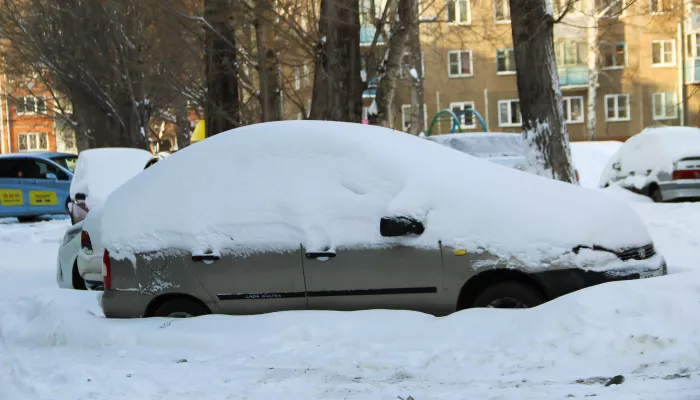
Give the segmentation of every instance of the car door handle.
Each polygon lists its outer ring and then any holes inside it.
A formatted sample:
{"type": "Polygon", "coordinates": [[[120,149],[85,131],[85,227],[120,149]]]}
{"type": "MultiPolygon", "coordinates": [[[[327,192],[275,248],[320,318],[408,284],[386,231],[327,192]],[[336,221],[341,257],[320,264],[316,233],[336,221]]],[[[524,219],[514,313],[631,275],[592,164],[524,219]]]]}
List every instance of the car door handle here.
{"type": "Polygon", "coordinates": [[[333,258],[337,256],[335,252],[307,252],[306,254],[306,258],[309,259],[329,258],[333,258]]]}
{"type": "Polygon", "coordinates": [[[196,262],[211,261],[218,261],[220,258],[220,256],[212,254],[194,254],[196,255],[192,255],[192,260],[196,262]]]}

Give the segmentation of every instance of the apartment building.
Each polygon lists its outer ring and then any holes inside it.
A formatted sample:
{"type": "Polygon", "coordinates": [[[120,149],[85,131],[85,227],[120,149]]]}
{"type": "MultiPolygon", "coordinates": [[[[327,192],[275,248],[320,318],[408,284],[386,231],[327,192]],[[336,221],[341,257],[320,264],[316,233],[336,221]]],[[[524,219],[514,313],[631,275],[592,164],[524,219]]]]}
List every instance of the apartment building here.
{"type": "MultiPolygon", "coordinates": [[[[580,0],[555,27],[555,51],[560,84],[564,98],[563,104],[571,140],[586,140],[590,137],[587,127],[590,111],[595,108],[596,120],[595,140],[624,140],[651,125],[700,125],[700,3],[682,0],[636,0],[627,4],[621,0],[580,0]],[[589,79],[596,77],[597,84],[589,86],[589,79]],[[589,108],[588,98],[594,99],[589,108]]],[[[508,0],[426,0],[421,5],[421,42],[423,61],[425,132],[446,133],[453,129],[449,115],[435,118],[440,110],[450,109],[460,116],[460,128],[465,132],[492,131],[519,132],[521,125],[508,0]],[[475,109],[483,119],[484,125],[470,113],[463,110],[475,109]]],[[[404,67],[397,89],[391,121],[392,128],[406,130],[411,122],[410,104],[412,79],[408,69],[404,67]]],[[[367,18],[361,18],[361,44],[368,47],[376,31],[367,18]]],[[[301,91],[295,95],[306,94],[304,77],[309,71],[297,69],[292,72],[292,79],[301,91]]],[[[285,117],[291,119],[305,117],[296,103],[285,102],[285,117]]],[[[364,92],[365,113],[369,111],[375,93],[371,88],[364,92]]],[[[566,0],[553,0],[554,13],[558,18],[565,9],[566,0]]],[[[363,1],[364,15],[370,1],[363,1]]],[[[375,1],[378,12],[382,5],[375,1]]]]}

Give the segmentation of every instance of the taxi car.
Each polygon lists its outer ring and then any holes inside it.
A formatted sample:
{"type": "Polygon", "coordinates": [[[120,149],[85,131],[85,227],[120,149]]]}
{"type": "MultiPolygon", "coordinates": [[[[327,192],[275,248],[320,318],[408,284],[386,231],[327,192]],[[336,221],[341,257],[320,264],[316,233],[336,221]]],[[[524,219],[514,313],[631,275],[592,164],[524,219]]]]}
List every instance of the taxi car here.
{"type": "Polygon", "coordinates": [[[53,214],[67,214],[70,201],[69,190],[76,162],[78,156],[72,154],[52,152],[34,152],[30,153],[17,153],[0,156],[0,217],[17,217],[21,223],[31,221],[42,215],[53,214]]]}

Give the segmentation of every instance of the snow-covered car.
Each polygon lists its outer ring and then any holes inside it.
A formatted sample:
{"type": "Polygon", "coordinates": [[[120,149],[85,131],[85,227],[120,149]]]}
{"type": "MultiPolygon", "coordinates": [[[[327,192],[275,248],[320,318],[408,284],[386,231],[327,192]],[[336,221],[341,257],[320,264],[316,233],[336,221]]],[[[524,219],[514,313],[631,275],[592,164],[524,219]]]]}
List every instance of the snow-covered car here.
{"type": "Polygon", "coordinates": [[[483,158],[502,165],[520,170],[525,170],[526,161],[523,144],[522,135],[514,133],[486,132],[482,133],[469,133],[445,134],[425,137],[426,139],[479,158],[483,158]]]}
{"type": "Polygon", "coordinates": [[[102,209],[101,224],[105,288],[100,301],[106,317],[191,316],[209,313],[246,314],[295,309],[406,309],[441,315],[469,307],[530,307],[597,283],[664,275],[667,268],[637,214],[626,204],[594,191],[505,168],[404,133],[374,126],[320,121],[286,121],[253,125],[223,133],[175,153],[164,163],[141,173],[113,192],[102,209]],[[143,199],[163,199],[156,208],[143,208],[143,199]]]}
{"type": "Polygon", "coordinates": [[[584,141],[580,142],[570,142],[572,157],[572,161],[576,169],[580,174],[579,181],[580,185],[585,188],[594,189],[598,188],[603,169],[610,159],[619,149],[623,143],[619,141],[584,141]]]}
{"type": "MultiPolygon", "coordinates": [[[[102,256],[104,249],[101,244],[100,219],[102,203],[99,206],[95,207],[85,219],[81,234],[80,247],[78,255],[78,268],[80,276],[82,276],[90,288],[95,289],[102,287],[102,256]]],[[[170,153],[161,152],[155,155],[147,157],[144,166],[144,157],[137,153],[131,154],[129,160],[131,176],[128,177],[134,176],[144,170],[149,168],[168,157],[170,153]]],[[[124,182],[124,178],[128,178],[126,174],[120,176],[120,185],[124,182]]],[[[119,186],[118,184],[112,190],[119,186]]]]}
{"type": "Polygon", "coordinates": [[[611,185],[617,185],[634,192],[648,196],[656,202],[668,201],[695,200],[700,199],[700,129],[691,127],[657,127],[646,129],[626,141],[610,159],[601,176],[600,187],[607,187],[611,185]]]}
{"type": "Polygon", "coordinates": [[[125,148],[102,148],[83,151],[79,155],[70,188],[70,195],[71,201],[68,208],[71,216],[72,225],[66,232],[58,253],[57,262],[57,278],[59,287],[63,288],[84,289],[88,286],[92,288],[101,285],[101,259],[97,260],[98,272],[92,274],[88,273],[90,264],[96,262],[80,249],[91,239],[83,229],[86,227],[85,219],[92,214],[92,210],[99,208],[113,190],[144,169],[151,158],[151,153],[145,150],[125,148]]]}

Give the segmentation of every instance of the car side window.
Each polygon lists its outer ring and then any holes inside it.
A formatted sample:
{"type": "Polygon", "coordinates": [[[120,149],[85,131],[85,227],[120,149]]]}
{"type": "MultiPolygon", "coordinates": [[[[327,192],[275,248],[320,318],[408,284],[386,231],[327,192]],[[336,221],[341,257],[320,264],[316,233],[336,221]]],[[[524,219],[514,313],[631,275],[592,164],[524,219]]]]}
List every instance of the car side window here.
{"type": "Polygon", "coordinates": [[[56,175],[59,179],[66,175],[56,167],[43,160],[37,159],[27,159],[23,159],[20,165],[23,178],[32,179],[47,179],[46,177],[47,173],[52,173],[56,175]]]}
{"type": "Polygon", "coordinates": [[[0,178],[17,178],[18,176],[17,174],[16,161],[15,159],[0,159],[0,178]]]}
{"type": "Polygon", "coordinates": [[[58,180],[69,180],[69,178],[67,174],[62,170],[52,163],[41,160],[37,160],[38,163],[43,164],[43,166],[39,166],[43,169],[45,167],[46,171],[43,176],[45,177],[47,172],[48,173],[53,173],[57,176],[58,180]]]}

